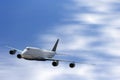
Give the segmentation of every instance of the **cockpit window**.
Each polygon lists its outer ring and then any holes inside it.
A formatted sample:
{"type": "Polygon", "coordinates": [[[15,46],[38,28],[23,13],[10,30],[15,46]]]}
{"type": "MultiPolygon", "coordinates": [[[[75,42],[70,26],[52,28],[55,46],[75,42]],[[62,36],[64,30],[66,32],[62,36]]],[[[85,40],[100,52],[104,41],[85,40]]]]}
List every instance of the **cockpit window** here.
{"type": "Polygon", "coordinates": [[[30,50],[30,48],[25,48],[28,50],[30,50]]]}

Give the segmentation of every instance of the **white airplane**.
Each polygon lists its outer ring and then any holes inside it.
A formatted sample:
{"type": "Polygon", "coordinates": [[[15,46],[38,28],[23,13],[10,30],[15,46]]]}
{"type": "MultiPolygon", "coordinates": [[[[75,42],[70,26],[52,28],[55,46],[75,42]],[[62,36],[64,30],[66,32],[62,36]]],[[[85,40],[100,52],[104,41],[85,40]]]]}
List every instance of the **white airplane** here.
{"type": "Polygon", "coordinates": [[[12,55],[14,55],[17,51],[21,53],[22,54],[17,54],[17,58],[21,59],[22,58],[28,60],[44,61],[52,61],[52,65],[54,66],[58,66],[59,65],[59,61],[70,62],[69,66],[70,68],[74,68],[75,67],[75,63],[79,63],[74,61],[70,61],[64,60],[54,59],[54,56],[57,54],[56,51],[59,40],[58,38],[52,50],[51,51],[47,50],[45,50],[33,47],[27,47],[23,50],[24,51],[20,50],[10,47],[8,48],[13,48],[8,52],[12,55]]]}

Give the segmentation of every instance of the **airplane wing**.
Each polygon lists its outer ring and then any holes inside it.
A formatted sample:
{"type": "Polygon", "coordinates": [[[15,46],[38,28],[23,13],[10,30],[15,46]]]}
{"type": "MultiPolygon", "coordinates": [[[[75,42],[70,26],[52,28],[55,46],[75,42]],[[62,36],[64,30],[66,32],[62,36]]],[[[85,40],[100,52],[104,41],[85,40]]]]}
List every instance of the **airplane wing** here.
{"type": "Polygon", "coordinates": [[[77,57],[79,56],[68,54],[58,53],[55,55],[60,56],[69,56],[73,57],[77,57]]]}
{"type": "Polygon", "coordinates": [[[15,50],[19,52],[22,52],[22,50],[12,47],[9,46],[5,46],[8,48],[12,50],[15,50]]]}
{"type": "Polygon", "coordinates": [[[56,61],[67,62],[74,63],[85,64],[92,65],[96,65],[94,64],[93,64],[85,62],[80,62],[69,60],[56,59],[51,58],[49,59],[49,58],[45,60],[52,61],[56,61]]]}

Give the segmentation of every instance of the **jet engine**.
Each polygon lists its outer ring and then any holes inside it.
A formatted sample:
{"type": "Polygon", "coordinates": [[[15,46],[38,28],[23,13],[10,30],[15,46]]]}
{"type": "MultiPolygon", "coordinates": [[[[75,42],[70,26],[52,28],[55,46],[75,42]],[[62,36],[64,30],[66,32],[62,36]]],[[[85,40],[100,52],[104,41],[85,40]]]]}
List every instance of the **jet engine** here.
{"type": "Polygon", "coordinates": [[[56,67],[57,66],[59,65],[59,61],[54,61],[53,60],[52,65],[56,67]]]}
{"type": "Polygon", "coordinates": [[[14,49],[12,50],[11,50],[8,52],[12,55],[16,55],[14,54],[18,51],[14,49]]]}
{"type": "Polygon", "coordinates": [[[70,68],[74,68],[75,67],[75,63],[70,63],[69,66],[70,68]]]}
{"type": "Polygon", "coordinates": [[[23,57],[21,56],[23,55],[19,54],[18,53],[17,58],[21,59],[23,57]]]}

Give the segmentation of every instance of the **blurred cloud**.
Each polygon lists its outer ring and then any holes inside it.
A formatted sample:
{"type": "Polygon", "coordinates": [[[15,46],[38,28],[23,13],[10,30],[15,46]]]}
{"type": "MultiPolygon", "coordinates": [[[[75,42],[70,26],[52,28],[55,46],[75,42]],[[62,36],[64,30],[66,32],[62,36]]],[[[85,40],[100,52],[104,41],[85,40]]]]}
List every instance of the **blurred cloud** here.
{"type": "Polygon", "coordinates": [[[25,79],[34,80],[32,79],[39,80],[41,79],[46,80],[53,80],[57,78],[58,77],[60,78],[57,80],[63,79],[64,79],[64,78],[66,74],[67,75],[65,79],[68,79],[66,80],[70,79],[69,76],[70,75],[74,75],[73,78],[74,79],[76,79],[77,76],[79,80],[80,76],[86,76],[91,77],[90,74],[91,74],[90,70],[93,69],[93,66],[91,66],[81,65],[81,67],[77,67],[76,65],[76,69],[72,69],[68,67],[68,65],[63,67],[62,62],[58,67],[54,67],[50,64],[52,63],[46,62],[38,62],[32,61],[20,60],[13,57],[13,58],[2,56],[2,58],[4,58],[0,65],[1,65],[0,68],[0,75],[1,73],[0,78],[3,80],[10,80],[14,79],[21,80],[27,80],[25,79]],[[63,76],[64,77],[59,77],[59,76],[63,76]],[[8,61],[10,62],[7,62],[8,61]]]}
{"type": "MultiPolygon", "coordinates": [[[[69,19],[64,19],[67,21],[74,22],[78,22],[76,23],[72,23],[64,24],[57,26],[56,27],[53,31],[52,35],[48,33],[50,36],[47,35],[47,38],[45,34],[42,38],[44,41],[48,42],[49,45],[51,37],[53,39],[61,38],[61,42],[59,46],[59,50],[61,51],[65,51],[68,53],[75,55],[79,55],[87,59],[89,63],[90,62],[98,64],[91,70],[90,68],[86,69],[84,70],[87,70],[86,73],[87,73],[88,69],[90,69],[90,74],[89,74],[85,76],[83,75],[79,78],[77,79],[92,80],[107,80],[105,79],[114,80],[120,80],[119,73],[120,72],[118,68],[120,67],[119,63],[120,59],[120,35],[119,36],[120,32],[120,18],[119,13],[120,10],[116,10],[119,6],[114,4],[120,4],[118,0],[109,0],[104,1],[104,0],[99,1],[91,0],[92,1],[84,0],[73,0],[75,5],[74,4],[74,8],[71,9],[78,10],[80,10],[72,14],[69,19]],[[117,67],[117,71],[115,70],[117,67]],[[92,78],[88,77],[91,76],[92,78]],[[82,13],[81,11],[82,9],[82,13]]],[[[80,69],[75,69],[78,70],[80,69]]]]}

